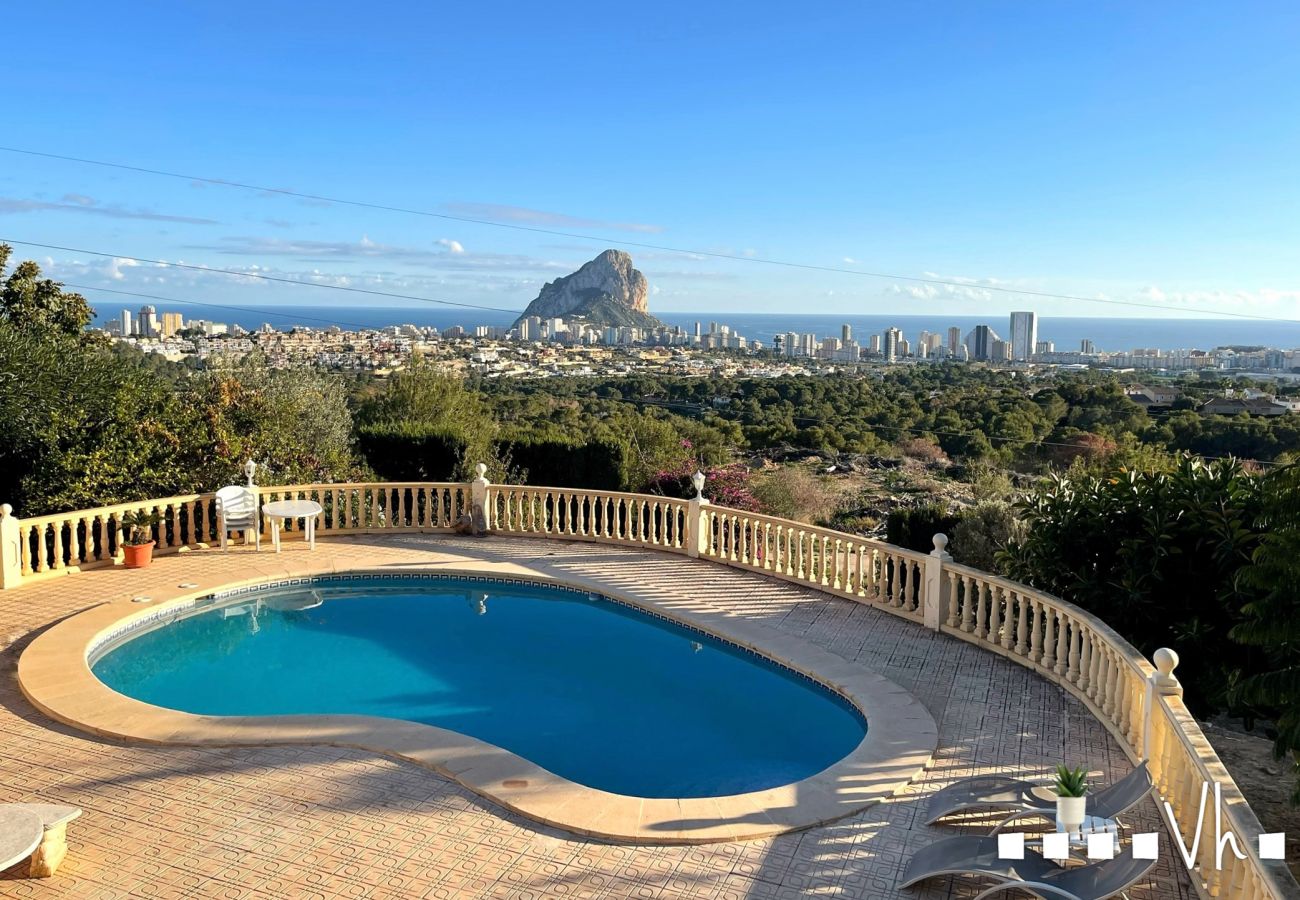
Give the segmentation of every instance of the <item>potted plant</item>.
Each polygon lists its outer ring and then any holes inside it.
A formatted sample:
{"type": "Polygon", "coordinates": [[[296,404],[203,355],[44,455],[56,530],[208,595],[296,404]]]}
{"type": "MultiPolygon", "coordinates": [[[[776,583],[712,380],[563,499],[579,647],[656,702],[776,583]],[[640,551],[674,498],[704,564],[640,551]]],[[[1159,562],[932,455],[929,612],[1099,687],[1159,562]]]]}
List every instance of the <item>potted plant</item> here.
{"type": "Polygon", "coordinates": [[[152,527],[160,522],[160,515],[154,511],[137,510],[124,514],[121,518],[121,525],[128,529],[127,536],[123,544],[124,564],[126,568],[146,568],[151,562],[153,549],[155,545],[152,535],[152,527]]]}
{"type": "Polygon", "coordinates": [[[1088,787],[1085,770],[1081,767],[1072,769],[1062,764],[1057,767],[1054,787],[1057,798],[1057,823],[1060,829],[1068,834],[1080,831],[1086,815],[1086,794],[1088,787]]]}

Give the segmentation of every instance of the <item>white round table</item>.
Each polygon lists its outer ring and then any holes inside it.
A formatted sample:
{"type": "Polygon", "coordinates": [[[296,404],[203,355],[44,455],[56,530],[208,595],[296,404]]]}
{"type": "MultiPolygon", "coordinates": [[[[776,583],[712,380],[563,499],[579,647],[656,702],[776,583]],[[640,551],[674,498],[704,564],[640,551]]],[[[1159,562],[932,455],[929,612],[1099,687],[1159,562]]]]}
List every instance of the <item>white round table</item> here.
{"type": "MultiPolygon", "coordinates": [[[[310,549],[314,550],[315,526],[316,519],[324,510],[318,502],[309,500],[280,500],[264,504],[261,508],[262,514],[271,519],[287,519],[304,518],[305,530],[310,549]]],[[[277,521],[271,530],[275,552],[280,552],[280,527],[277,521]]]]}

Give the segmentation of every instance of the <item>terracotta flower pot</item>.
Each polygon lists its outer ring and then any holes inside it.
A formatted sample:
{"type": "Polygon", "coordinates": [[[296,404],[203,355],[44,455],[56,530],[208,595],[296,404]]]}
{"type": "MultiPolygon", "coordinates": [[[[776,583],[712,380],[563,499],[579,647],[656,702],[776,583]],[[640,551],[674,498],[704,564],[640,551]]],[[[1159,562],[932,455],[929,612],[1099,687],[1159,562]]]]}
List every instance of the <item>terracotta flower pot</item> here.
{"type": "Polygon", "coordinates": [[[152,560],[152,553],[156,542],[150,541],[144,544],[123,544],[124,564],[125,568],[143,568],[149,566],[152,560]]]}

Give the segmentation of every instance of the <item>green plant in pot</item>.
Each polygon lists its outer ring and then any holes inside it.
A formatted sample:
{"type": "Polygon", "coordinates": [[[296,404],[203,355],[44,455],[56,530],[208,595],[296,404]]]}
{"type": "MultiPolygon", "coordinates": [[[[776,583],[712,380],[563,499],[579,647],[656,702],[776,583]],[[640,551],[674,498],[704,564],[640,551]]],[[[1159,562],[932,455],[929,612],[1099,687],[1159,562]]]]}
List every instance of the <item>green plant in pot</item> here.
{"type": "Polygon", "coordinates": [[[124,558],[124,567],[129,568],[145,568],[152,562],[152,554],[155,543],[152,534],[153,526],[161,522],[158,512],[140,510],[125,513],[121,518],[120,524],[127,531],[122,547],[124,558]]]}
{"type": "Polygon", "coordinates": [[[1057,767],[1054,783],[1054,790],[1056,794],[1057,822],[1061,830],[1068,833],[1078,832],[1081,828],[1086,814],[1086,794],[1088,787],[1086,770],[1081,767],[1072,769],[1062,764],[1057,767]]]}

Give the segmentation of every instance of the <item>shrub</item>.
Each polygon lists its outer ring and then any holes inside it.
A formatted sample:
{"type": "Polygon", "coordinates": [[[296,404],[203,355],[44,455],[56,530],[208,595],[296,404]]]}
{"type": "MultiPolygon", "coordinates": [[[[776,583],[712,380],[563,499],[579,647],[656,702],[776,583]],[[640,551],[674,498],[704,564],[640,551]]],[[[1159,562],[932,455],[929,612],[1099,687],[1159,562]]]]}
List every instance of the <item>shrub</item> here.
{"type": "Polygon", "coordinates": [[[886,524],[886,542],[908,549],[927,552],[934,549],[933,538],[936,533],[950,533],[958,521],[957,516],[950,514],[943,504],[931,503],[921,506],[897,509],[890,512],[886,524]]]}
{"type": "Polygon", "coordinates": [[[757,511],[759,504],[750,487],[750,472],[742,463],[701,467],[692,452],[693,448],[689,441],[682,441],[679,460],[671,467],[657,472],[651,480],[649,490],[668,496],[689,499],[695,495],[692,478],[697,471],[702,471],[706,478],[703,494],[710,502],[742,510],[757,511]]]}
{"type": "Polygon", "coordinates": [[[466,440],[446,427],[416,421],[361,425],[357,430],[358,448],[380,478],[393,481],[449,481],[456,477],[466,450],[466,440]]]}
{"type": "Polygon", "coordinates": [[[753,492],[761,510],[771,515],[807,523],[825,524],[830,521],[836,510],[838,495],[825,478],[819,477],[804,468],[796,466],[783,466],[762,476],[755,485],[753,492]]]}
{"type": "Polygon", "coordinates": [[[963,511],[951,535],[952,540],[948,548],[957,563],[995,573],[999,572],[998,554],[1012,541],[1023,536],[1024,526],[1009,503],[998,501],[986,501],[963,511]]]}
{"type": "Polygon", "coordinates": [[[1177,648],[1185,661],[1180,672],[1190,702],[1200,709],[1221,703],[1231,670],[1247,665],[1248,653],[1227,640],[1229,629],[1241,619],[1236,573],[1250,558],[1259,541],[1258,518],[1261,501],[1261,479],[1246,474],[1235,460],[1205,463],[1185,457],[1172,473],[1120,471],[1108,477],[1067,478],[1056,476],[1014,506],[1026,526],[1023,536],[1011,542],[1001,559],[1008,576],[1060,596],[1095,613],[1147,655],[1163,645],[1177,648]]]}
{"type": "Polygon", "coordinates": [[[947,465],[949,461],[948,457],[941,447],[932,440],[924,437],[913,437],[898,442],[898,449],[905,457],[918,460],[928,464],[947,465]]]}
{"type": "Polygon", "coordinates": [[[624,488],[625,446],[614,441],[594,440],[583,442],[558,438],[542,438],[522,436],[496,442],[497,457],[508,458],[528,484],[563,487],[579,487],[598,490],[619,490],[624,488]]]}

